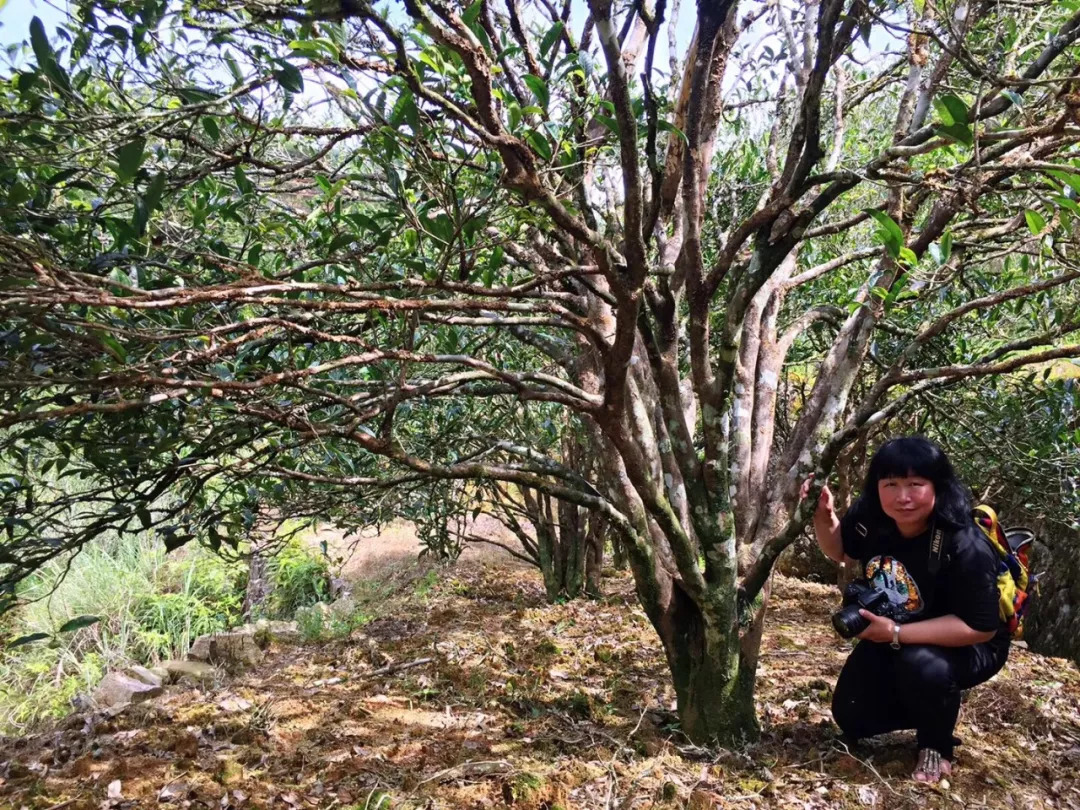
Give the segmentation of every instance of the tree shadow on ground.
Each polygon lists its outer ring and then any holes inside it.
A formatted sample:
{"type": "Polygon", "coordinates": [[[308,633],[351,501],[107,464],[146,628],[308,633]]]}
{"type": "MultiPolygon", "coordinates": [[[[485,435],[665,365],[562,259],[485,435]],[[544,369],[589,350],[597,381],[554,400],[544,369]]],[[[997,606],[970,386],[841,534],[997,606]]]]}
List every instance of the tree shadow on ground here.
{"type": "Polygon", "coordinates": [[[394,592],[370,587],[371,601],[356,606],[375,618],[340,640],[273,650],[263,664],[208,692],[177,691],[151,705],[96,724],[82,742],[82,718],[50,734],[0,745],[0,789],[16,806],[94,808],[109,804],[108,784],[119,779],[125,807],[157,807],[162,793],[192,807],[362,807],[386,793],[396,808],[547,808],[650,807],[799,808],[985,806],[1065,807],[1063,781],[1080,766],[1069,746],[1079,746],[1080,677],[1070,665],[1021,652],[997,680],[974,691],[963,706],[960,769],[949,791],[913,784],[914,744],[911,734],[893,734],[846,752],[827,711],[835,677],[850,647],[827,628],[835,593],[825,587],[779,579],[762,653],[758,698],[762,738],[733,752],[690,745],[679,732],[668,675],[658,640],[635,602],[628,577],[609,577],[605,599],[548,605],[538,578],[528,571],[476,564],[396,583],[394,592]],[[222,708],[224,695],[242,696],[251,706],[239,712],[222,708]]]}

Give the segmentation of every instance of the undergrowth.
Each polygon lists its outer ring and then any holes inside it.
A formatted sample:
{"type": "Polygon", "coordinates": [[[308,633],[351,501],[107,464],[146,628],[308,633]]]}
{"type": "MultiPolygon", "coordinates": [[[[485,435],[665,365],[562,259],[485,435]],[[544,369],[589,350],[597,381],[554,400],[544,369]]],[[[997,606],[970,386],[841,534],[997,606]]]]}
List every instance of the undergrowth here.
{"type": "MultiPolygon", "coordinates": [[[[182,658],[197,637],[241,625],[248,570],[243,560],[230,562],[200,547],[188,547],[167,555],[161,543],[150,535],[130,534],[99,539],[69,560],[56,560],[43,567],[18,593],[25,604],[0,619],[0,734],[24,734],[45,720],[62,716],[71,710],[73,697],[89,693],[107,672],[136,663],[152,665],[168,658],[182,658]],[[99,617],[95,624],[65,634],[55,633],[67,620],[83,616],[99,617]],[[52,638],[16,647],[6,646],[10,640],[34,634],[49,634],[52,638]]],[[[299,609],[330,599],[330,570],[327,558],[293,538],[270,564],[271,594],[263,614],[290,619],[299,609]]],[[[341,611],[316,618],[319,628],[307,628],[314,637],[342,637],[371,619],[365,611],[341,611]]]]}
{"type": "Polygon", "coordinates": [[[243,563],[229,563],[200,548],[185,549],[167,556],[160,542],[148,536],[132,534],[98,541],[68,561],[55,561],[45,566],[19,593],[26,603],[7,618],[4,629],[7,638],[54,631],[73,616],[99,616],[97,624],[41,642],[14,648],[0,648],[0,733],[22,733],[43,720],[70,712],[72,697],[90,690],[107,671],[135,663],[152,664],[166,658],[182,656],[196,637],[239,624],[247,574],[243,563]]]}
{"type": "Polygon", "coordinates": [[[293,537],[271,561],[270,569],[273,585],[269,608],[270,613],[277,618],[288,618],[293,616],[302,608],[329,601],[331,580],[329,562],[325,556],[317,554],[305,547],[300,540],[293,537]]]}

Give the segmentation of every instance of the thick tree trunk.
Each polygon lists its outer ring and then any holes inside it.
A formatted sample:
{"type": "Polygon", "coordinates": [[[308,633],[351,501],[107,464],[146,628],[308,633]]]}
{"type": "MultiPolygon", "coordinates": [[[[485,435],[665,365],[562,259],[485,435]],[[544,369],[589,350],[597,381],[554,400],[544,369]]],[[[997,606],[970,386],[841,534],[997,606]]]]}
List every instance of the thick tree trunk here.
{"type": "MultiPolygon", "coordinates": [[[[524,496],[527,513],[536,533],[537,563],[541,571],[548,601],[553,602],[561,598],[576,598],[586,590],[589,537],[586,530],[587,513],[575,505],[560,501],[554,507],[547,496],[531,493],[526,490],[524,496]]],[[[599,587],[599,566],[594,571],[597,591],[599,587]]]]}
{"type": "Polygon", "coordinates": [[[588,530],[586,538],[585,557],[585,592],[588,597],[596,598],[602,595],[601,584],[604,548],[607,532],[603,520],[595,514],[589,516],[588,530]]]}
{"type": "Polygon", "coordinates": [[[612,537],[612,548],[613,550],[612,561],[613,566],[616,570],[623,571],[627,570],[628,562],[626,549],[623,541],[617,536],[612,537]]]}
{"type": "Polygon", "coordinates": [[[243,606],[243,615],[246,620],[250,621],[260,617],[263,613],[271,590],[271,583],[269,578],[268,561],[258,544],[253,544],[249,558],[248,581],[243,606]]]}
{"type": "Polygon", "coordinates": [[[679,717],[685,734],[696,743],[730,746],[756,739],[760,732],[754,702],[756,646],[752,656],[744,656],[735,632],[704,612],[676,585],[671,608],[657,625],[672,675],[677,697],[679,717]]]}
{"type": "Polygon", "coordinates": [[[566,597],[572,599],[581,595],[584,587],[585,577],[586,537],[584,524],[586,515],[578,506],[561,500],[558,507],[559,515],[559,542],[562,552],[562,566],[561,575],[563,590],[566,597]]]}
{"type": "Polygon", "coordinates": [[[536,529],[540,568],[544,583],[548,601],[553,602],[558,599],[562,591],[562,584],[561,569],[558,559],[558,540],[554,527],[542,518],[533,522],[536,529]]]}

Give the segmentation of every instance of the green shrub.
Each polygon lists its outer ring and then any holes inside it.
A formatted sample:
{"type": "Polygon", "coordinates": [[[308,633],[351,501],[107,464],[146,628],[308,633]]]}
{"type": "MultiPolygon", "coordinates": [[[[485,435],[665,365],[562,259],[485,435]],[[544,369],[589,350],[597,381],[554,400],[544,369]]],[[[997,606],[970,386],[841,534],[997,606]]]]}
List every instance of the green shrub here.
{"type": "Polygon", "coordinates": [[[308,549],[298,539],[293,539],[275,556],[270,566],[272,583],[271,611],[274,616],[281,618],[290,618],[301,608],[330,600],[330,567],[326,558],[308,549]]]}
{"type": "Polygon", "coordinates": [[[320,640],[323,635],[326,618],[321,611],[314,609],[301,609],[296,612],[295,616],[299,632],[305,641],[313,641],[320,640]]]}
{"type": "Polygon", "coordinates": [[[135,645],[136,657],[145,661],[182,657],[195,639],[202,635],[221,631],[240,624],[247,576],[246,567],[239,563],[227,563],[217,556],[195,548],[180,557],[167,558],[158,572],[153,588],[140,596],[134,607],[134,615],[138,625],[135,645]]]}
{"type": "Polygon", "coordinates": [[[438,573],[434,570],[429,570],[425,575],[417,580],[414,589],[414,593],[418,598],[425,599],[431,594],[438,582],[438,573]]]}
{"type": "Polygon", "coordinates": [[[329,608],[318,605],[311,605],[300,608],[295,615],[299,631],[306,641],[326,641],[347,637],[355,630],[371,621],[373,616],[354,603],[347,601],[339,601],[329,608]]]}
{"type": "Polygon", "coordinates": [[[5,617],[4,634],[9,638],[38,633],[51,633],[72,617],[87,615],[101,617],[97,624],[56,637],[51,643],[41,642],[11,649],[0,648],[0,732],[22,733],[43,720],[68,713],[72,696],[90,691],[107,671],[135,663],[153,664],[163,658],[182,656],[197,635],[225,629],[238,623],[246,584],[246,566],[228,562],[201,548],[187,548],[167,556],[160,542],[150,536],[127,535],[107,538],[89,546],[71,560],[65,577],[57,584],[69,561],[57,561],[47,566],[19,592],[28,603],[5,617]]]}

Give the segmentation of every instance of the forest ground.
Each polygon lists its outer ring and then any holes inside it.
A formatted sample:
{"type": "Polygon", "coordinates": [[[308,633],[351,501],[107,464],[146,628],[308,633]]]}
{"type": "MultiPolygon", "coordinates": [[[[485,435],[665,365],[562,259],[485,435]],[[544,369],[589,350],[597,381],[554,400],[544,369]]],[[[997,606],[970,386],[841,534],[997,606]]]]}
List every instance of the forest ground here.
{"type": "Polygon", "coordinates": [[[827,624],[838,597],[835,588],[776,577],[757,689],[762,739],[733,752],[691,746],[677,731],[669,679],[657,637],[636,603],[629,575],[608,571],[602,600],[547,605],[538,574],[498,551],[471,555],[456,566],[435,568],[415,562],[408,531],[403,531],[384,558],[366,558],[351,566],[358,604],[372,619],[345,639],[272,649],[261,665],[202,690],[171,686],[164,696],[113,717],[73,716],[53,729],[27,738],[0,741],[0,807],[87,810],[136,807],[251,808],[503,808],[589,810],[596,808],[1024,808],[1080,808],[1080,675],[1075,664],[1014,648],[1005,672],[967,695],[962,710],[957,771],[948,789],[913,784],[914,745],[911,733],[894,734],[847,752],[828,714],[832,685],[849,648],[827,624]]]}

